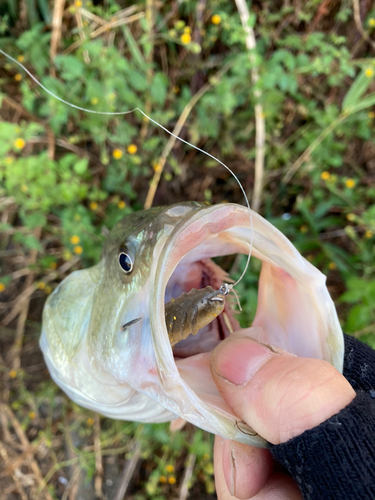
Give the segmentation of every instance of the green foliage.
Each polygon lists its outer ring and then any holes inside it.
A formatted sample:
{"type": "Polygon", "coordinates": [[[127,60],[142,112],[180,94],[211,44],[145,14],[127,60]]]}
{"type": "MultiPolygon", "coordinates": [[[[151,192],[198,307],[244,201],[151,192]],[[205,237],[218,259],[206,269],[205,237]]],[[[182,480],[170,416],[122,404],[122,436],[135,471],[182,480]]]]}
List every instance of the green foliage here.
{"type": "MultiPolygon", "coordinates": [[[[291,240],[298,250],[327,276],[327,283],[335,301],[344,330],[375,346],[375,172],[375,63],[364,43],[353,45],[353,12],[345,2],[336,13],[327,13],[330,22],[317,24],[319,2],[303,2],[298,12],[288,5],[277,7],[270,1],[254,7],[249,24],[255,29],[257,47],[250,59],[235,2],[217,0],[208,2],[202,19],[197,19],[198,1],[152,3],[155,9],[135,21],[111,26],[99,36],[92,36],[98,26],[82,14],[82,29],[78,26],[79,2],[67,2],[59,50],[52,64],[50,57],[52,3],[45,0],[28,1],[22,22],[17,25],[20,1],[9,0],[0,6],[0,47],[22,62],[50,91],[77,106],[103,112],[129,111],[139,107],[171,131],[189,101],[207,83],[211,87],[195,104],[184,125],[180,136],[224,161],[238,176],[248,193],[254,186],[255,132],[254,104],[262,104],[266,131],[266,154],[262,214],[291,240]],[[284,179],[307,149],[309,153],[289,181],[284,179]],[[253,85],[251,72],[255,67],[260,78],[253,85]],[[213,14],[220,16],[217,25],[211,21],[213,14]]],[[[137,112],[116,116],[92,114],[70,107],[38,88],[19,66],[4,61],[0,84],[4,115],[0,125],[0,197],[15,208],[1,222],[0,229],[4,234],[0,250],[12,252],[38,250],[37,261],[32,267],[40,297],[51,292],[67,272],[97,262],[104,238],[103,227],[110,229],[123,216],[141,208],[168,136],[137,112]]],[[[142,444],[142,459],[148,463],[148,475],[133,497],[140,500],[176,497],[170,477],[174,477],[178,486],[187,455],[194,454],[197,460],[192,480],[202,484],[202,491],[212,494],[212,438],[197,429],[170,434],[167,424],[147,426],[102,419],[101,438],[102,448],[117,448],[130,457],[129,442],[133,434],[142,444]],[[168,472],[166,466],[173,466],[176,472],[168,472]]],[[[176,143],[166,162],[154,203],[165,204],[194,199],[214,203],[225,201],[244,203],[236,182],[213,159],[197,154],[185,144],[176,143]]],[[[26,429],[33,424],[30,411],[42,412],[48,407],[45,426],[38,436],[52,449],[56,432],[66,435],[73,433],[83,442],[93,440],[92,414],[63,399],[63,411],[56,400],[58,392],[54,384],[41,382],[31,397],[24,372],[18,373],[13,408],[26,429]],[[57,426],[52,416],[57,409],[63,413],[57,426]]],[[[237,288],[243,309],[239,316],[242,326],[250,325],[256,311],[260,262],[253,258],[248,272],[237,288]]],[[[112,0],[105,2],[83,2],[83,8],[107,22],[121,19],[123,3],[112,0]]],[[[95,454],[76,446],[75,459],[90,477],[95,473],[95,454]]],[[[1,268],[0,291],[18,290],[17,270],[1,268]]],[[[240,277],[246,258],[223,262],[233,278],[240,277]]],[[[375,11],[369,11],[362,25],[373,36],[375,11]]],[[[142,13],[147,7],[142,1],[133,12],[142,13]]]]}

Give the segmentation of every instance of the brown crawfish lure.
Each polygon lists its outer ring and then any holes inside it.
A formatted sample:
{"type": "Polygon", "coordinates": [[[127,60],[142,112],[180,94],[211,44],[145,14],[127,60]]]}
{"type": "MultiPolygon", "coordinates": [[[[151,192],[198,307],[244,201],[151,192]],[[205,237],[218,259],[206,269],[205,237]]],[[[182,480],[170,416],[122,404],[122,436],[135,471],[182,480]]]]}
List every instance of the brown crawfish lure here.
{"type": "Polygon", "coordinates": [[[224,310],[225,304],[225,296],[228,292],[227,286],[223,285],[220,289],[215,291],[210,285],[202,289],[193,289],[177,298],[170,301],[165,305],[165,319],[170,342],[172,346],[185,339],[191,334],[196,335],[199,330],[211,322],[224,310]]]}

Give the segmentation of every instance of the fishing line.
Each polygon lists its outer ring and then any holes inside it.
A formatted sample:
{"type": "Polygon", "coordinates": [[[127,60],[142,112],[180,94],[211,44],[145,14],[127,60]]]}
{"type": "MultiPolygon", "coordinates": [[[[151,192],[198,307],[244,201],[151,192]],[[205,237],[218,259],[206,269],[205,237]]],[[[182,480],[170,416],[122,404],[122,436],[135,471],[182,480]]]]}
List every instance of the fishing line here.
{"type": "MultiPolygon", "coordinates": [[[[224,167],[234,178],[239,186],[244,197],[248,208],[250,210],[250,204],[245,191],[240,181],[233,171],[229,167],[216,157],[176,135],[150,117],[143,111],[137,107],[131,110],[126,111],[110,112],[92,110],[78,106],[63,99],[55,94],[43,85],[24,65],[1,49],[0,48],[0,53],[9,59],[23,69],[36,84],[52,97],[65,104],[75,109],[83,111],[87,113],[110,116],[115,116],[131,114],[137,111],[154,124],[163,130],[171,136],[200,152],[211,158],[224,167]]],[[[232,291],[234,292],[233,287],[237,285],[243,278],[248,268],[250,262],[253,243],[253,223],[252,214],[250,213],[250,230],[251,235],[250,240],[250,247],[245,267],[239,279],[234,284],[224,284],[225,295],[232,291]]],[[[241,309],[237,295],[235,294],[240,308],[241,309]]]]}

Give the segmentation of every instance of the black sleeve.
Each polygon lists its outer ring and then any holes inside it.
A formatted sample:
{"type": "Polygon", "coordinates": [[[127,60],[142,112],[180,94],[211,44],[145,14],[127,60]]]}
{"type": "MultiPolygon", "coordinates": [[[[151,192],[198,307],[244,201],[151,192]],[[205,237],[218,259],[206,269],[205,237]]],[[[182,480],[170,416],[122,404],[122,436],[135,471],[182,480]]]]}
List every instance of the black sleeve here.
{"type": "Polygon", "coordinates": [[[375,351],[352,337],[345,336],[345,348],[344,375],[358,394],[351,403],[340,412],[316,427],[280,445],[271,445],[272,456],[289,471],[298,484],[305,500],[375,500],[375,351]]]}

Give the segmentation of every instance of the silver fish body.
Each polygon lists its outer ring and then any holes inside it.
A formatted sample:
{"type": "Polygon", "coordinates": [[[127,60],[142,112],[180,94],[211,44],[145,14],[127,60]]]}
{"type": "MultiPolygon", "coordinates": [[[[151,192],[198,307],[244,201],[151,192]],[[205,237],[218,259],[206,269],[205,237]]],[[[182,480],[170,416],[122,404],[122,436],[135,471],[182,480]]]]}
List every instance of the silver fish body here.
{"type": "Polygon", "coordinates": [[[256,316],[248,331],[259,341],[276,345],[297,355],[325,359],[342,372],[343,358],[343,336],[334,306],[326,287],[324,275],[303,258],[284,235],[259,215],[239,205],[225,204],[212,206],[191,202],[139,212],[127,216],[114,227],[105,244],[100,262],[92,268],[74,272],[61,283],[47,300],[43,315],[43,328],[40,344],[53,379],[77,403],[112,418],[145,422],[162,422],[181,417],[210,432],[256,446],[265,446],[265,442],[237,419],[222,399],[212,379],[210,369],[210,353],[217,344],[239,326],[229,308],[225,304],[225,322],[222,314],[197,332],[171,346],[165,319],[165,304],[194,288],[204,288],[210,285],[217,291],[227,276],[210,258],[239,252],[247,255],[252,242],[252,256],[262,261],[256,316]],[[121,253],[133,264],[124,270],[118,258],[121,253]]]}

